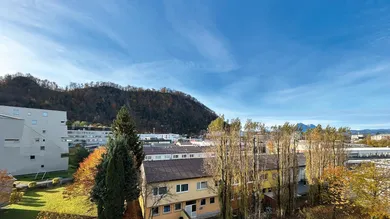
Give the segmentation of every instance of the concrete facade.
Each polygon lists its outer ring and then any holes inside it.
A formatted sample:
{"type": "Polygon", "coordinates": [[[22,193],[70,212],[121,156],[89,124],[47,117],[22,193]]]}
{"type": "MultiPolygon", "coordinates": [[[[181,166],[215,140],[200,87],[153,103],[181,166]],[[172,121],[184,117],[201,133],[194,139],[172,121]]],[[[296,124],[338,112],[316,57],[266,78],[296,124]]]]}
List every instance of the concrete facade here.
{"type": "Polygon", "coordinates": [[[41,109],[36,109],[4,106],[0,106],[0,169],[5,169],[13,175],[30,174],[40,172],[47,172],[64,170],[68,170],[68,146],[66,141],[67,137],[67,129],[66,124],[67,116],[66,112],[41,109]]]}
{"type": "Polygon", "coordinates": [[[74,146],[77,144],[79,144],[83,146],[97,146],[106,145],[108,141],[108,139],[112,134],[112,132],[110,128],[104,128],[98,129],[100,128],[77,127],[79,128],[68,128],[68,142],[69,146],[74,146]]]}

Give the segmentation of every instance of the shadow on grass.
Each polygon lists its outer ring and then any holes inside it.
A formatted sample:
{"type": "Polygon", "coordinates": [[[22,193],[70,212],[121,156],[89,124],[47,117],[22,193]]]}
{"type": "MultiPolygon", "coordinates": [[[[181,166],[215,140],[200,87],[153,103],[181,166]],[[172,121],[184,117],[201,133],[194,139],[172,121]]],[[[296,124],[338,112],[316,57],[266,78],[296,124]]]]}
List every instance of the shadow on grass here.
{"type": "Polygon", "coordinates": [[[4,209],[0,210],[0,218],[3,219],[35,219],[37,216],[39,212],[39,211],[30,210],[14,209],[4,209]]]}

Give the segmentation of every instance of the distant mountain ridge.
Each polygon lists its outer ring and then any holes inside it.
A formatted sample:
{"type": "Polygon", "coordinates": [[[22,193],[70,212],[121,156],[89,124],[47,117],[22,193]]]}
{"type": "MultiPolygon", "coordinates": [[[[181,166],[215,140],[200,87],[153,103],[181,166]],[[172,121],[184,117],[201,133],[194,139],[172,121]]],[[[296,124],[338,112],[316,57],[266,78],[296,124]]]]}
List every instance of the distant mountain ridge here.
{"type": "Polygon", "coordinates": [[[109,82],[93,82],[82,84],[71,83],[70,85],[63,88],[59,87],[56,83],[36,78],[28,74],[18,74],[12,75],[0,76],[0,105],[47,109],[67,111],[68,120],[75,121],[84,121],[106,125],[111,124],[121,106],[126,105],[135,121],[139,132],[173,133],[184,134],[197,134],[202,131],[206,131],[210,122],[217,118],[216,113],[189,95],[184,93],[166,88],[161,88],[160,90],[146,89],[129,86],[125,87],[109,82]]]}
{"type": "Polygon", "coordinates": [[[298,123],[297,126],[304,132],[308,130],[308,129],[312,129],[316,127],[315,125],[311,124],[307,125],[302,123],[298,123]]]}
{"type": "MultiPolygon", "coordinates": [[[[380,134],[388,134],[390,133],[390,129],[366,129],[362,130],[351,130],[351,134],[369,134],[374,135],[379,133],[380,134]]],[[[311,124],[307,125],[302,123],[297,123],[298,127],[302,128],[303,133],[304,132],[309,129],[312,129],[316,127],[316,125],[311,124]]]]}

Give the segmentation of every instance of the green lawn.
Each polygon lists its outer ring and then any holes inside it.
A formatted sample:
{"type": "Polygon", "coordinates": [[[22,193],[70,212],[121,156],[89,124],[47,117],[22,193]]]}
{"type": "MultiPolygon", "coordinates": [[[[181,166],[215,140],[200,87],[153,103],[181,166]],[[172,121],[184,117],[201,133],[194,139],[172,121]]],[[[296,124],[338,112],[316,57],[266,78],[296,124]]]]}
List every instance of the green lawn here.
{"type": "Polygon", "coordinates": [[[22,200],[18,204],[14,204],[7,207],[7,209],[0,211],[0,219],[35,219],[38,213],[42,211],[54,212],[88,216],[97,216],[97,212],[95,206],[92,210],[88,210],[91,208],[86,204],[84,197],[80,197],[69,199],[64,199],[63,196],[64,187],[57,188],[42,190],[33,190],[27,191],[24,195],[22,200]]]}

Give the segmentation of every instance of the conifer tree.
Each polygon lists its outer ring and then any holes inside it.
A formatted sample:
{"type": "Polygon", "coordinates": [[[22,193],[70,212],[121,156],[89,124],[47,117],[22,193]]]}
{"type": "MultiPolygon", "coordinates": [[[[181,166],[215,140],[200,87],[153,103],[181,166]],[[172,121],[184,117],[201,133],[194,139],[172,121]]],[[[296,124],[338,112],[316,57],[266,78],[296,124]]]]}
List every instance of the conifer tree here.
{"type": "Polygon", "coordinates": [[[95,185],[92,191],[92,196],[93,200],[98,206],[98,215],[99,219],[118,219],[123,217],[125,201],[129,203],[137,198],[139,193],[138,184],[138,172],[134,164],[132,157],[133,155],[127,151],[126,144],[126,139],[119,135],[114,139],[110,139],[108,146],[108,151],[107,155],[104,155],[102,163],[98,167],[98,172],[95,179],[95,185]]]}
{"type": "Polygon", "coordinates": [[[130,114],[126,106],[123,106],[117,114],[117,116],[112,125],[112,130],[115,138],[116,136],[122,135],[126,140],[126,147],[128,151],[133,153],[136,162],[135,165],[137,169],[141,166],[142,162],[144,159],[145,155],[143,151],[143,147],[141,141],[140,143],[139,138],[136,131],[134,122],[130,115],[130,114]]]}

